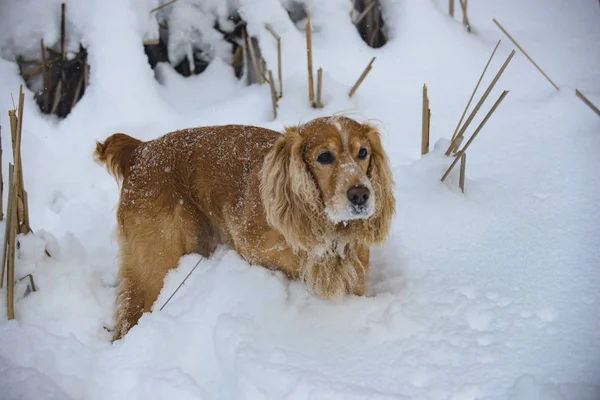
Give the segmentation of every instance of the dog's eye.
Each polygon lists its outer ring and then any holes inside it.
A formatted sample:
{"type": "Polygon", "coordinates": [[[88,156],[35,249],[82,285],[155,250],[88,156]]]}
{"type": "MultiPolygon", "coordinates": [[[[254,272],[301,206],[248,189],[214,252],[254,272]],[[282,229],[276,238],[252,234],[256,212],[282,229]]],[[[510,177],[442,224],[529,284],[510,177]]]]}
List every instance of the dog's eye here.
{"type": "Polygon", "coordinates": [[[361,147],[358,153],[358,158],[362,160],[366,159],[368,152],[366,148],[362,147],[361,147]]]}
{"type": "Polygon", "coordinates": [[[320,153],[318,157],[317,156],[317,161],[322,164],[330,164],[333,162],[334,158],[333,154],[331,152],[327,151],[320,153]]]}

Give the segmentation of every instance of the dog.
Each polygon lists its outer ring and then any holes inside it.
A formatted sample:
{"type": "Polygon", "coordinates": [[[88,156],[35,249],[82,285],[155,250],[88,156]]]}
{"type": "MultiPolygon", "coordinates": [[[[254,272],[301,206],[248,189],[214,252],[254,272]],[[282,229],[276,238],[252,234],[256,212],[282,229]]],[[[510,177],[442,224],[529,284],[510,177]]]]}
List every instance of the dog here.
{"type": "Polygon", "coordinates": [[[175,131],[146,143],[122,133],[113,134],[102,143],[97,141],[94,158],[113,175],[121,187],[117,216],[120,264],[113,341],[122,338],[144,313],[150,311],[162,288],[165,276],[170,269],[175,268],[183,255],[194,253],[209,257],[219,244],[227,244],[249,263],[281,271],[291,279],[303,281],[311,292],[323,298],[334,299],[347,294],[364,295],[370,248],[383,243],[387,237],[395,210],[394,184],[387,156],[382,146],[379,131],[371,124],[337,116],[318,118],[303,124],[285,128],[283,133],[255,126],[233,125],[211,126],[175,131]]]}

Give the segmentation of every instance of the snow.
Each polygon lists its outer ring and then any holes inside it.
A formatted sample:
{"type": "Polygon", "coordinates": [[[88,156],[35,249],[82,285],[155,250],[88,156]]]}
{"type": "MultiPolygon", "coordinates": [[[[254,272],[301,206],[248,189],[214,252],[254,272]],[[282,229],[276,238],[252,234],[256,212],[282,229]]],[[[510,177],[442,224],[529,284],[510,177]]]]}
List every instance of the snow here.
{"type": "MultiPolygon", "coordinates": [[[[597,178],[600,119],[573,94],[576,87],[600,105],[600,8],[596,0],[518,0],[468,2],[473,35],[446,15],[447,1],[387,0],[383,2],[390,42],[376,51],[362,41],[349,21],[350,1],[307,1],[313,22],[314,65],[324,69],[324,109],[314,110],[307,103],[304,33],[297,29],[278,0],[240,0],[238,5],[270,68],[276,68],[276,43],[263,26],[269,22],[282,38],[284,89],[277,120],[272,121],[269,87],[238,82],[226,60],[214,59],[203,74],[185,79],[164,64],[151,71],[140,43],[155,29],[146,15],[158,2],[137,0],[68,1],[69,30],[89,50],[90,88],[65,121],[41,114],[27,89],[23,133],[24,176],[35,236],[23,237],[16,265],[17,278],[33,274],[38,291],[25,296],[26,280],[17,281],[16,320],[6,322],[4,292],[0,297],[0,399],[307,399],[429,399],[594,400],[600,398],[600,273],[600,186],[597,178]],[[233,251],[221,246],[211,258],[203,261],[163,310],[158,310],[201,258],[194,254],[183,257],[178,268],[169,273],[155,306],[123,340],[109,344],[115,289],[117,243],[113,237],[118,189],[113,179],[91,159],[94,142],[118,131],[146,140],[176,129],[201,125],[243,123],[277,129],[336,112],[377,123],[393,167],[397,210],[389,242],[373,251],[366,296],[327,301],[311,296],[302,284],[288,281],[282,274],[247,264],[233,251]],[[496,17],[562,89],[557,92],[518,51],[467,134],[471,133],[503,89],[511,91],[468,151],[466,194],[458,189],[458,167],[443,184],[439,180],[451,160],[442,155],[480,73],[498,39],[503,39],[481,88],[486,87],[513,47],[491,20],[496,17]],[[428,84],[432,119],[431,153],[420,158],[421,87],[428,84]],[[372,57],[377,56],[373,69],[351,100],[346,94],[372,57]],[[53,258],[43,255],[45,245],[53,258]]],[[[59,1],[0,2],[0,97],[4,182],[11,157],[6,112],[21,82],[13,56],[20,53],[35,58],[41,36],[49,43],[58,40],[59,1]]],[[[205,6],[218,16],[227,8],[212,1],[205,6]]]]}

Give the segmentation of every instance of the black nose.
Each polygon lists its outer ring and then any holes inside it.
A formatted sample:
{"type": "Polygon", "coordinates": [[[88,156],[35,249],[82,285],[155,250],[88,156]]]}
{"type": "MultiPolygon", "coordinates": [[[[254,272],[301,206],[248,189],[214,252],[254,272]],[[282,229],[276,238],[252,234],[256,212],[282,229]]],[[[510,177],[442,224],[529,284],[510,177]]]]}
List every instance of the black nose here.
{"type": "Polygon", "coordinates": [[[350,188],[347,192],[347,197],[350,202],[355,205],[364,205],[369,198],[370,192],[366,186],[362,185],[357,185],[359,186],[354,186],[350,188]]]}

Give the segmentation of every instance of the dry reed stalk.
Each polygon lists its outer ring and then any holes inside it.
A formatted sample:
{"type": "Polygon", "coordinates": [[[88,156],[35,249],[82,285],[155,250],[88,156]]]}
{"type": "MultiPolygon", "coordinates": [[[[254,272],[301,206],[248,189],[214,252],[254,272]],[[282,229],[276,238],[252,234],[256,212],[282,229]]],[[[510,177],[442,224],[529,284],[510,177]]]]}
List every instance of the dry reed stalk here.
{"type": "Polygon", "coordinates": [[[49,104],[49,100],[50,80],[47,62],[45,47],[43,38],[40,42],[41,57],[42,59],[43,87],[43,112],[48,113],[49,104]]]}
{"type": "Polygon", "coordinates": [[[233,56],[232,63],[231,61],[231,66],[233,67],[239,63],[241,58],[243,55],[243,46],[238,46],[233,56]]]}
{"type": "Polygon", "coordinates": [[[23,209],[21,205],[21,212],[19,215],[19,200],[20,190],[18,182],[19,182],[19,176],[20,153],[18,144],[20,144],[19,129],[20,119],[17,115],[18,112],[22,118],[21,105],[21,92],[19,95],[19,107],[11,113],[9,111],[9,115],[11,119],[11,128],[13,159],[13,174],[14,198],[13,207],[17,210],[16,214],[17,216],[16,220],[17,232],[19,232],[22,220],[18,217],[23,215],[23,209]]]}
{"type": "Polygon", "coordinates": [[[276,40],[277,44],[278,62],[278,69],[279,91],[279,98],[282,98],[283,94],[282,81],[282,57],[281,38],[275,31],[269,23],[265,25],[266,28],[276,40]]]}
{"type": "Polygon", "coordinates": [[[324,106],[322,102],[322,75],[323,71],[320,67],[317,72],[317,93],[316,97],[315,106],[317,108],[323,108],[324,106]]]}
{"type": "Polygon", "coordinates": [[[528,54],[516,41],[504,28],[495,18],[493,21],[501,30],[513,43],[526,57],[536,68],[552,85],[558,92],[559,88],[548,76],[535,62],[528,54]]]}
{"type": "Polygon", "coordinates": [[[3,203],[3,192],[4,186],[2,166],[2,155],[3,153],[2,144],[1,125],[0,128],[0,221],[4,220],[3,203]]]}
{"type": "Polygon", "coordinates": [[[36,290],[36,288],[32,274],[28,274],[18,280],[21,281],[27,278],[29,278],[30,284],[33,292],[37,291],[36,290]]]}
{"type": "Polygon", "coordinates": [[[89,65],[87,59],[87,55],[85,56],[84,65],[84,71],[83,75],[84,79],[84,88],[87,88],[89,84],[89,65]]]}
{"type": "Polygon", "coordinates": [[[18,116],[14,117],[14,111],[11,116],[11,126],[16,125],[16,131],[14,134],[13,148],[14,168],[14,175],[15,173],[14,183],[16,190],[15,204],[13,205],[18,211],[17,223],[18,233],[27,234],[31,232],[28,219],[28,210],[26,210],[25,195],[22,166],[21,151],[22,123],[23,119],[24,99],[23,86],[20,85],[18,116]],[[12,123],[13,118],[16,118],[16,124],[12,123]]]}
{"type": "Polygon", "coordinates": [[[456,153],[457,149],[459,149],[464,139],[464,136],[462,136],[456,140],[456,144],[454,146],[454,153],[456,153]]]}
{"type": "MultiPolygon", "coordinates": [[[[374,28],[372,32],[371,33],[371,37],[369,41],[369,46],[371,47],[375,47],[375,43],[377,38],[378,38],[378,34],[381,28],[381,24],[380,26],[381,20],[381,12],[379,8],[374,8],[372,14],[377,14],[375,15],[377,16],[373,15],[374,24],[374,28]]],[[[374,2],[371,4],[375,4],[375,0],[371,0],[374,2]]]]}
{"type": "Polygon", "coordinates": [[[22,171],[21,150],[22,124],[23,118],[24,100],[23,85],[20,85],[19,98],[17,114],[17,131],[15,137],[15,150],[18,155],[18,162],[15,156],[15,165],[17,170],[19,181],[18,181],[21,192],[18,192],[19,196],[23,190],[23,176],[22,171]]]}
{"type": "Polygon", "coordinates": [[[266,77],[267,72],[266,67],[266,63],[263,57],[261,57],[259,63],[260,73],[264,80],[264,82],[267,82],[268,84],[268,80],[266,77]]]}
{"type": "Polygon", "coordinates": [[[9,162],[9,185],[6,222],[5,223],[5,230],[3,243],[2,262],[2,269],[0,277],[0,288],[2,288],[5,274],[5,269],[7,262],[8,251],[9,245],[9,235],[11,231],[11,227],[14,222],[12,217],[13,201],[13,165],[9,162]]]}
{"type": "Polygon", "coordinates": [[[264,79],[261,73],[260,72],[260,67],[258,58],[257,58],[255,49],[250,36],[249,36],[246,31],[246,40],[254,70],[257,77],[257,80],[259,84],[263,84],[264,83],[264,79]]]}
{"type": "Polygon", "coordinates": [[[156,45],[160,44],[160,39],[148,39],[150,40],[143,41],[143,45],[146,46],[152,45],[156,45]]]}
{"type": "Polygon", "coordinates": [[[428,93],[426,84],[423,85],[422,114],[422,127],[421,150],[421,155],[426,155],[429,151],[430,125],[430,113],[428,93]]]}
{"type": "Polygon", "coordinates": [[[71,109],[73,109],[77,103],[80,97],[81,92],[84,80],[82,76],[78,83],[75,91],[75,95],[72,102],[71,109]]]}
{"type": "Polygon", "coordinates": [[[19,110],[9,110],[9,116],[11,123],[11,135],[13,139],[13,150],[14,166],[9,164],[9,168],[11,173],[9,177],[10,181],[9,183],[11,193],[10,197],[11,207],[6,213],[10,213],[11,223],[8,230],[8,249],[7,272],[7,315],[9,320],[14,318],[14,266],[15,244],[15,238],[19,228],[19,222],[17,213],[18,197],[18,184],[19,176],[18,167],[20,160],[20,155],[18,150],[20,145],[20,137],[19,132],[22,127],[23,103],[24,96],[22,90],[21,84],[19,96],[19,110]]]}
{"type": "Polygon", "coordinates": [[[369,13],[373,8],[375,5],[375,1],[373,1],[369,3],[354,22],[354,25],[358,25],[369,13]]]}
{"type": "Polygon", "coordinates": [[[376,58],[377,57],[373,57],[358,79],[357,81],[351,89],[348,95],[350,99],[357,90],[372,68],[372,64],[373,64],[376,58]]]}
{"type": "Polygon", "coordinates": [[[467,0],[459,0],[459,2],[461,6],[463,17],[462,22],[465,27],[466,27],[468,32],[471,32],[471,28],[470,23],[468,19],[467,12],[467,0]]]}
{"type": "MultiPolygon", "coordinates": [[[[483,78],[500,44],[501,40],[499,40],[496,45],[483,70],[472,93],[464,110],[457,125],[453,134],[451,138],[451,142],[454,140],[462,122],[470,105],[483,78]]],[[[449,153],[445,154],[449,156],[449,153]]]]}
{"type": "Polygon", "coordinates": [[[459,152],[457,156],[454,160],[441,179],[442,183],[450,173],[454,167],[460,160],[475,138],[503,100],[509,92],[509,91],[504,90],[482,121],[476,129],[463,148],[459,152]]]}
{"type": "Polygon", "coordinates": [[[178,0],[171,0],[161,5],[156,7],[149,12],[152,13],[157,11],[172,4],[176,2],[178,0]]]}
{"type": "Polygon", "coordinates": [[[308,90],[309,102],[312,104],[314,101],[314,86],[313,71],[312,48],[312,38],[310,16],[310,10],[306,10],[307,12],[307,20],[305,26],[306,37],[307,55],[308,81],[308,90]]]}
{"type": "Polygon", "coordinates": [[[28,69],[28,70],[21,73],[22,77],[26,79],[30,78],[43,72],[43,66],[41,65],[38,66],[33,68],[28,69]]]}
{"type": "Polygon", "coordinates": [[[599,116],[600,116],[600,110],[585,96],[577,89],[576,90],[576,96],[579,98],[591,109],[599,116]]]}
{"type": "Polygon", "coordinates": [[[463,152],[460,157],[460,167],[459,182],[459,186],[462,192],[463,194],[464,192],[465,184],[465,180],[466,160],[466,153],[463,152]]]}
{"type": "MultiPolygon", "coordinates": [[[[23,193],[24,215],[23,213],[24,219],[23,217],[24,223],[24,227],[25,227],[31,231],[29,218],[28,205],[28,196],[27,192],[23,188],[23,193]]],[[[49,255],[47,251],[45,252],[49,255]]],[[[22,181],[21,179],[21,183],[22,185],[22,181]]]]}
{"type": "Polygon", "coordinates": [[[264,82],[267,82],[265,83],[270,84],[270,82],[266,75],[263,73],[261,73],[262,78],[263,76],[264,82]]]}
{"type": "Polygon", "coordinates": [[[202,261],[201,257],[192,269],[182,281],[176,289],[165,302],[158,311],[162,311],[167,304],[168,304],[173,297],[180,289],[191,275],[200,263],[202,261]]]}
{"type": "Polygon", "coordinates": [[[277,104],[278,98],[275,87],[274,81],[273,74],[271,70],[268,70],[269,79],[269,83],[271,94],[272,105],[273,111],[273,119],[277,119],[277,104]]]}
{"type": "Polygon", "coordinates": [[[15,136],[15,140],[18,140],[19,148],[20,150],[20,135],[22,131],[23,110],[24,104],[24,99],[23,86],[21,83],[20,88],[19,95],[19,99],[17,113],[18,114],[17,135],[15,136]]]}
{"type": "MultiPolygon", "coordinates": [[[[14,319],[14,271],[15,249],[15,240],[17,232],[17,224],[15,223],[17,219],[15,203],[17,194],[13,181],[12,196],[13,205],[10,211],[11,213],[11,220],[14,222],[10,224],[8,235],[8,249],[7,272],[7,315],[9,320],[14,319]]],[[[14,179],[15,174],[13,174],[12,179],[14,179]]]]}
{"type": "Polygon", "coordinates": [[[54,114],[58,108],[62,95],[62,80],[59,80],[59,81],[56,87],[55,92],[53,104],[50,113],[54,114]]]}
{"type": "Polygon", "coordinates": [[[454,0],[449,0],[449,15],[452,17],[454,17],[454,13],[455,5],[454,0]]]}
{"type": "Polygon", "coordinates": [[[62,3],[61,6],[61,57],[63,61],[66,60],[66,22],[65,15],[66,7],[65,3],[62,3]]]}
{"type": "Polygon", "coordinates": [[[497,82],[512,59],[516,51],[512,50],[510,54],[502,66],[499,70],[486,90],[480,99],[454,139],[450,144],[445,154],[448,155],[456,148],[456,141],[464,135],[464,133],[491,92],[497,82]]]}
{"type": "Polygon", "coordinates": [[[244,72],[246,75],[246,79],[247,85],[250,85],[250,75],[248,61],[248,55],[247,36],[246,31],[244,28],[242,32],[243,40],[243,68],[244,72]]]}

